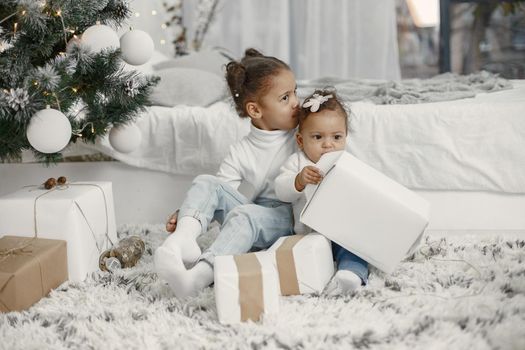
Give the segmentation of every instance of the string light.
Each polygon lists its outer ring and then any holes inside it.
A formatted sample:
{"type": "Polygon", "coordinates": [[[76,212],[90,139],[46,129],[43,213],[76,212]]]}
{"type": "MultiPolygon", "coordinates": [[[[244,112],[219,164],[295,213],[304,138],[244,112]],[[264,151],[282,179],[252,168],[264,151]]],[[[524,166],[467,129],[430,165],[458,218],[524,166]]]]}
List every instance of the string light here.
{"type": "Polygon", "coordinates": [[[74,93],[77,93],[78,89],[79,88],[73,87],[71,88],[74,93]]]}
{"type": "MultiPolygon", "coordinates": [[[[155,9],[152,9],[150,13],[151,13],[151,16],[156,16],[160,13],[155,9]]],[[[166,44],[166,40],[165,38],[166,34],[164,34],[164,38],[159,40],[159,41],[161,45],[165,45],[166,44]]],[[[166,23],[162,23],[160,26],[165,32],[167,28],[168,28],[168,25],[166,23]]],[[[134,16],[137,18],[141,17],[141,12],[137,11],[135,13],[134,11],[134,16]]]]}
{"type": "Polygon", "coordinates": [[[14,30],[13,34],[16,34],[17,30],[18,24],[16,21],[14,24],[14,30]]]}
{"type": "Polygon", "coordinates": [[[95,132],[95,130],[93,122],[86,122],[88,123],[84,124],[82,128],[75,130],[72,131],[72,134],[76,136],[83,137],[82,132],[87,126],[91,125],[91,131],[93,135],[95,132]]]}

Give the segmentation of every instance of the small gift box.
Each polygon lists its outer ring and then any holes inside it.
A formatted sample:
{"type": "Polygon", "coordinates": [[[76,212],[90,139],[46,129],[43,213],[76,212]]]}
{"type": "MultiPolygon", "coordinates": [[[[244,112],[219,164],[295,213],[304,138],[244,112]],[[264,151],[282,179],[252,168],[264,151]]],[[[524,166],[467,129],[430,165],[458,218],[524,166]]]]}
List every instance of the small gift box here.
{"type": "Polygon", "coordinates": [[[13,193],[0,197],[0,235],[29,236],[35,236],[39,238],[59,239],[67,241],[69,281],[83,281],[88,273],[98,270],[100,254],[111,246],[111,242],[117,243],[115,217],[111,182],[74,182],[47,190],[42,187],[34,186],[25,187],[13,193]]]}
{"type": "Polygon", "coordinates": [[[321,293],[334,274],[334,264],[332,254],[331,243],[328,239],[321,235],[316,233],[312,233],[307,235],[297,235],[281,237],[269,248],[268,252],[273,253],[279,277],[279,283],[281,295],[294,295],[314,293],[321,293]]]}
{"type": "Polygon", "coordinates": [[[309,185],[306,189],[307,202],[301,214],[301,222],[327,237],[386,273],[392,272],[400,261],[421,237],[428,223],[430,206],[426,200],[346,152],[328,152],[315,164],[326,174],[318,186],[309,185]]]}
{"type": "Polygon", "coordinates": [[[0,239],[0,312],[20,311],[29,307],[48,294],[51,290],[56,288],[67,279],[67,257],[66,242],[61,240],[5,236],[0,239]]]}
{"type": "Polygon", "coordinates": [[[273,256],[267,252],[252,253],[232,256],[219,256],[215,258],[214,269],[214,287],[218,318],[221,323],[230,324],[248,320],[259,321],[263,314],[277,313],[279,309],[279,300],[278,279],[273,256]]]}

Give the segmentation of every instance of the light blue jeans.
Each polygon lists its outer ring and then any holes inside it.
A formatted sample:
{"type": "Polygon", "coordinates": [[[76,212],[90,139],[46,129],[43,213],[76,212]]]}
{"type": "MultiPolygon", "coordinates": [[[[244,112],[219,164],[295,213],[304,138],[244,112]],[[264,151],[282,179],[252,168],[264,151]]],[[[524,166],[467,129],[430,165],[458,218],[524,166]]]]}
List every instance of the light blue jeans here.
{"type": "Polygon", "coordinates": [[[215,176],[207,175],[199,175],[194,180],[179,211],[178,217],[190,216],[199,220],[205,233],[211,221],[217,220],[221,225],[220,232],[211,246],[198,258],[207,262],[213,266],[215,256],[243,254],[253,249],[264,249],[270,247],[279,237],[293,234],[293,214],[291,205],[277,200],[259,198],[252,202],[239,192],[215,176]]]}
{"type": "Polygon", "coordinates": [[[368,267],[368,263],[356,255],[345,249],[334,242],[332,242],[332,250],[334,258],[336,262],[337,270],[348,270],[353,272],[362,279],[362,285],[366,285],[368,281],[369,270],[368,267]]]}

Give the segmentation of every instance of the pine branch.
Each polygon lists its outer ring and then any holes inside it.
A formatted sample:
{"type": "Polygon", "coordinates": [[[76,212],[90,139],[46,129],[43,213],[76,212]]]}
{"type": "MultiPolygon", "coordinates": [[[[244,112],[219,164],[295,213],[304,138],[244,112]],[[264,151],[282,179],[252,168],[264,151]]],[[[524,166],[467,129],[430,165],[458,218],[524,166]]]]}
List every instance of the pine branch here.
{"type": "Polygon", "coordinates": [[[67,44],[70,40],[98,22],[115,27],[119,26],[132,14],[125,0],[49,0],[45,1],[25,0],[4,0],[0,5],[0,160],[19,158],[22,150],[31,149],[37,158],[48,165],[61,159],[61,153],[43,154],[32,148],[26,137],[26,131],[33,114],[49,105],[61,111],[69,118],[73,131],[71,143],[80,139],[91,142],[104,135],[113,126],[132,121],[148,104],[152,87],[158,82],[158,78],[141,76],[138,72],[123,71],[120,49],[106,49],[98,53],[92,53],[79,43],[67,44]],[[74,108],[82,105],[82,114],[74,108]]]}

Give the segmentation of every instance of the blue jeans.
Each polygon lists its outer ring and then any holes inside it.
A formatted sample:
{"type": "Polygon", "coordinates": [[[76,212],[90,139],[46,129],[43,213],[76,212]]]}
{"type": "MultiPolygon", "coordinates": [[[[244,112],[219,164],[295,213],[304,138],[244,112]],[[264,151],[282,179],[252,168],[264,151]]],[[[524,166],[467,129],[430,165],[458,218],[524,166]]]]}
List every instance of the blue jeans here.
{"type": "Polygon", "coordinates": [[[293,234],[293,212],[290,204],[271,199],[258,198],[252,202],[238,191],[216,177],[209,175],[199,175],[194,180],[179,211],[179,217],[190,216],[199,220],[205,233],[211,221],[217,220],[221,225],[220,231],[215,241],[201,256],[198,260],[205,260],[213,266],[215,256],[244,254],[253,248],[260,249],[269,248],[279,237],[293,234]]]}
{"type": "Polygon", "coordinates": [[[363,286],[367,284],[369,271],[368,270],[368,263],[362,259],[334,242],[332,242],[332,250],[337,266],[337,270],[348,270],[353,272],[361,278],[363,286]]]}

